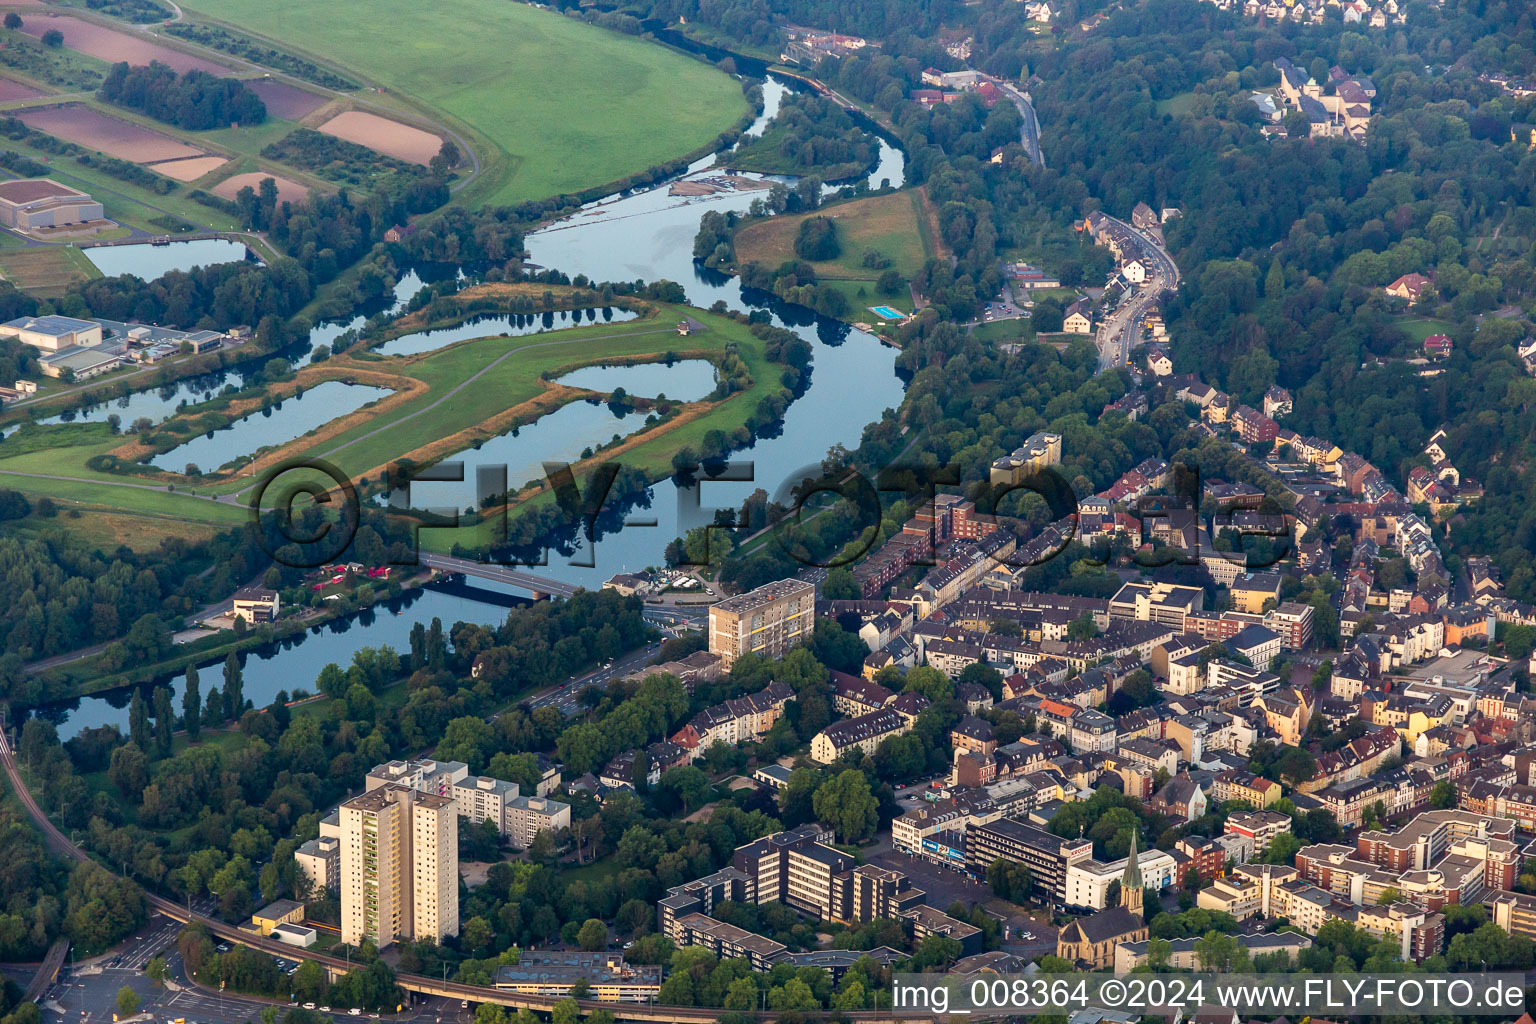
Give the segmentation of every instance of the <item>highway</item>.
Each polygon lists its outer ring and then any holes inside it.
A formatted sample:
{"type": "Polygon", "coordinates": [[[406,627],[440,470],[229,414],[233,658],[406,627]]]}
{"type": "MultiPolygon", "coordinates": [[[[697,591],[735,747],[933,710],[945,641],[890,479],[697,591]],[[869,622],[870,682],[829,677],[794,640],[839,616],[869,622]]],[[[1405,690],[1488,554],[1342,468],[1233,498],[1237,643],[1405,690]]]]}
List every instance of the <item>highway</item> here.
{"type": "Polygon", "coordinates": [[[1140,258],[1152,274],[1134,294],[1122,300],[1118,308],[1098,329],[1095,340],[1100,354],[1100,372],[1125,364],[1139,336],[1139,325],[1147,310],[1166,292],[1176,291],[1180,281],[1180,273],[1175,263],[1156,238],[1126,222],[1110,217],[1110,221],[1119,226],[1135,240],[1136,252],[1123,252],[1125,260],[1140,258]]]}

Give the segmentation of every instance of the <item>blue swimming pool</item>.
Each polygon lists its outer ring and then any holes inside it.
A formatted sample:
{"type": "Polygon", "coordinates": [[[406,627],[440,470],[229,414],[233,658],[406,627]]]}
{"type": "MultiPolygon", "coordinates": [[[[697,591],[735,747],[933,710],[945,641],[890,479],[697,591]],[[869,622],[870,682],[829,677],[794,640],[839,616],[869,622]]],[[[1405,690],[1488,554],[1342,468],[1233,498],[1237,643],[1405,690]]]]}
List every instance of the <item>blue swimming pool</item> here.
{"type": "Polygon", "coordinates": [[[879,306],[869,307],[870,311],[885,319],[901,319],[904,315],[901,311],[885,305],[879,306]]]}

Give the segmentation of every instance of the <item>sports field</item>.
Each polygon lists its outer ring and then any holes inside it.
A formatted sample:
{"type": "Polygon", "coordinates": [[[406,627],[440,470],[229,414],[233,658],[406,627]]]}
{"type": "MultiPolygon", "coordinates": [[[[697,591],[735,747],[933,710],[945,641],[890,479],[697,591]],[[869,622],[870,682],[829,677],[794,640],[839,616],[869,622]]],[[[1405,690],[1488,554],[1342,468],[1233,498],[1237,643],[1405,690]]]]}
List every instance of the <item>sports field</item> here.
{"type": "Polygon", "coordinates": [[[413,0],[335,0],[326,4],[306,0],[195,0],[184,9],[236,26],[326,64],[340,65],[445,118],[450,127],[470,133],[482,158],[485,186],[475,185],[473,197],[497,204],[544,197],[609,182],[677,157],[711,141],[747,110],[738,82],[723,73],[661,46],[508,0],[461,0],[453,4],[423,4],[413,0]]]}

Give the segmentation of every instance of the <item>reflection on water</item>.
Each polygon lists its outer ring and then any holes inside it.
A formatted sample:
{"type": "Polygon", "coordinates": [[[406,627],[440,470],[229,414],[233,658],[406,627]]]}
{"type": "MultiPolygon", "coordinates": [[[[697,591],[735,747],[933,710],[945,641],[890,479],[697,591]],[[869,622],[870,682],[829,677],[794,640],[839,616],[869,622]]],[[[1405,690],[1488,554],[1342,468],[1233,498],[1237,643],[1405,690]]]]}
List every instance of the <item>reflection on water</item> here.
{"type": "MultiPolygon", "coordinates": [[[[571,464],[591,455],[595,449],[643,428],[649,414],[592,401],[572,402],[525,425],[447,457],[444,462],[463,462],[462,482],[421,481],[410,484],[408,496],[403,490],[390,494],[389,503],[394,506],[446,510],[471,508],[488,495],[501,493],[502,487],[487,480],[482,489],[478,472],[491,467],[505,467],[505,482],[513,491],[544,478],[546,462],[571,464]]],[[[704,397],[715,387],[714,366],[705,360],[684,360],[669,365],[660,363],[619,366],[591,366],[558,378],[559,383],[611,394],[618,386],[634,397],[666,396],[674,400],[695,401],[704,397]]]]}
{"type": "Polygon", "coordinates": [[[373,349],[377,354],[388,356],[412,355],[432,351],[458,341],[502,335],[520,336],[589,324],[627,322],[638,317],[634,311],[616,307],[596,307],[577,310],[476,317],[455,326],[412,333],[395,338],[373,349]]]}
{"type": "Polygon", "coordinates": [[[244,374],[234,369],[185,379],[160,388],[136,392],[81,409],[68,411],[40,421],[45,424],[105,421],[111,414],[119,417],[122,427],[126,428],[142,417],[157,424],[173,415],[182,405],[194,405],[208,400],[229,385],[238,389],[244,386],[244,374]]]}
{"type": "Polygon", "coordinates": [[[813,360],[806,390],[788,408],[778,429],[765,432],[749,448],[732,454],[732,461],[752,463],[753,480],[746,482],[705,481],[696,492],[681,489],[673,478],[652,487],[649,503],[632,518],[655,520],[655,526],[631,526],[603,535],[592,551],[586,538],[573,541],[568,552],[552,553],[539,574],[595,588],[614,573],[661,563],[664,545],[690,527],[712,519],[711,508],[737,507],[758,487],[777,497],[809,467],[816,466],[831,444],[858,445],[864,427],[901,402],[904,387],[894,372],[894,351],[869,334],[779,301],[767,293],[743,290],[737,279],[707,269],[692,261],[692,243],[701,215],[708,210],[745,210],[757,193],[729,192],[700,197],[676,197],[665,186],[588,207],[574,216],[527,236],[531,261],[597,280],[669,279],[684,285],[690,304],[706,308],[717,300],[736,310],[768,309],[774,324],[790,328],[813,344],[813,360]],[[570,565],[570,561],[593,561],[593,566],[570,565]]]}
{"type": "Polygon", "coordinates": [[[706,360],[692,359],[667,363],[644,363],[625,365],[595,365],[576,370],[556,379],[557,383],[607,394],[621,388],[630,396],[652,398],[664,396],[670,399],[691,402],[705,398],[716,386],[715,366],[706,360]]]}
{"type": "MultiPolygon", "coordinates": [[[[408,592],[396,601],[380,603],[354,616],[312,628],[295,638],[242,654],[244,695],[258,708],[271,702],[280,691],[315,690],[314,681],[326,664],[335,663],[345,669],[355,652],[365,647],[389,646],[400,652],[409,650],[409,634],[414,622],[441,618],[446,628],[459,621],[490,625],[501,624],[511,606],[528,603],[505,588],[478,580],[475,585],[436,585],[408,592]]],[[[34,713],[57,724],[61,740],[68,740],[86,728],[116,724],[126,736],[132,689],[124,689],[44,706],[34,713]]],[[[202,693],[223,685],[221,667],[226,657],[222,655],[198,666],[202,693]]],[[[179,673],[142,688],[148,702],[154,685],[170,685],[173,691],[172,707],[180,709],[186,674],[179,673]]]]}
{"type": "Polygon", "coordinates": [[[304,392],[274,403],[271,407],[246,416],[227,427],[190,440],[153,458],[149,464],[164,470],[179,472],[189,463],[209,472],[239,457],[251,455],[264,448],[291,441],[326,423],[355,411],[368,403],[391,393],[388,389],[326,381],[304,392]]]}
{"type": "Polygon", "coordinates": [[[97,246],[82,249],[83,254],[104,276],[112,277],[129,274],[150,282],[171,271],[189,271],[196,267],[241,261],[250,258],[245,243],[219,238],[209,238],[155,245],[148,242],[97,246]]]}
{"type": "MultiPolygon", "coordinates": [[[[731,456],[733,462],[751,464],[751,481],[709,481],[690,491],[671,478],[653,486],[632,517],[653,523],[603,530],[594,550],[586,537],[569,541],[537,573],[595,588],[614,573],[660,563],[665,545],[690,527],[712,519],[712,508],[736,507],[759,487],[778,500],[787,500],[786,488],[818,464],[830,444],[858,445],[865,426],[900,404],[904,387],[894,371],[893,351],[873,336],[758,292],[743,290],[736,279],[695,265],[691,254],[700,216],[708,209],[744,211],[759,192],[730,192],[700,197],[671,197],[668,183],[641,192],[588,204],[575,216],[530,235],[526,242],[532,262],[596,281],[673,280],[683,285],[692,304],[706,308],[718,300],[735,310],[767,309],[774,324],[794,330],[813,345],[813,364],[802,391],[776,426],[763,431],[750,447],[731,456]],[[571,565],[572,561],[595,561],[595,567],[571,565]]],[[[504,616],[505,594],[461,595],[432,590],[340,623],[312,630],[302,644],[295,640],[245,659],[245,691],[256,704],[268,703],[279,689],[309,688],[325,663],[346,663],[359,648],[384,644],[405,649],[411,624],[437,616],[444,621],[497,622],[504,616]]],[[[466,463],[466,484],[414,484],[411,503],[464,507],[474,499],[474,463],[507,463],[509,484],[540,475],[543,460],[575,460],[583,450],[640,428],[644,416],[580,401],[456,457],[466,463]]],[[[713,379],[684,361],[671,367],[590,368],[567,375],[563,382],[611,390],[613,379],[635,396],[664,391],[669,397],[686,398],[691,387],[712,388],[713,379]],[[664,369],[670,375],[659,388],[648,377],[664,369]],[[646,377],[612,378],[620,370],[646,377]]],[[[126,729],[128,691],[46,708],[66,739],[87,726],[116,722],[126,729]]],[[[207,468],[275,441],[247,429],[237,445],[234,430],[220,431],[201,464],[207,468]]],[[[365,324],[361,313],[349,319],[315,326],[304,350],[284,353],[301,365],[315,348],[365,324]]],[[[424,283],[414,271],[399,280],[388,312],[399,313],[424,283]]],[[[884,177],[899,185],[893,157],[884,148],[873,185],[884,177]]],[[[323,407],[312,427],[343,414],[334,401],[311,401],[303,408],[323,407]]],[[[774,82],[765,87],[765,101],[775,110],[784,86],[774,82]]],[[[172,465],[192,461],[187,443],[176,451],[172,465]]],[[[711,156],[694,163],[689,173],[703,172],[715,162],[711,156]]],[[[203,672],[205,686],[217,685],[217,669],[203,672]]],[[[181,678],[176,677],[173,705],[179,707],[181,678]]]]}

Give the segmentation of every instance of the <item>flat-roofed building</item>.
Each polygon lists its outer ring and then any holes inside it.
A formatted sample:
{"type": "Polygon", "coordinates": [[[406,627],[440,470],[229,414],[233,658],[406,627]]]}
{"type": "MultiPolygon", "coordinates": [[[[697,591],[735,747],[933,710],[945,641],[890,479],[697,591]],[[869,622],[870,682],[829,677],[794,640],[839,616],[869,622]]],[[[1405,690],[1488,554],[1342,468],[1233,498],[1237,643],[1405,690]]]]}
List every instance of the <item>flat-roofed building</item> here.
{"type": "Polygon", "coordinates": [[[733,853],[732,866],[750,878],[755,903],[779,901],[795,909],[815,915],[819,920],[835,920],[840,908],[834,892],[834,877],[856,866],[852,857],[824,843],[831,836],[818,825],[810,824],[794,830],[777,833],[740,847],[733,853]]]}
{"type": "Polygon", "coordinates": [[[619,952],[591,952],[572,950],[522,951],[518,964],[498,967],[493,982],[498,990],[526,996],[553,998],[567,998],[579,981],[586,983],[587,997],[606,1002],[626,1002],[641,1003],[655,1000],[659,993],[663,970],[658,966],[629,964],[619,952]]]}
{"type": "Polygon", "coordinates": [[[341,803],[341,941],[355,946],[367,937],[382,949],[401,937],[436,942],[459,933],[457,811],[455,799],[389,783],[341,803]]]}
{"type": "Polygon", "coordinates": [[[749,652],[771,660],[779,660],[791,649],[808,639],[813,627],[815,599],[815,586],[795,579],[784,579],[717,603],[709,608],[709,651],[719,657],[721,670],[728,671],[737,659],[749,652]]]}
{"type": "Polygon", "coordinates": [[[1201,609],[1203,594],[1200,588],[1164,583],[1129,582],[1123,585],[1110,602],[1109,611],[1111,618],[1150,621],[1184,630],[1186,616],[1201,609]]]}
{"type": "Polygon", "coordinates": [[[316,895],[328,890],[335,891],[339,888],[340,854],[340,842],[338,838],[326,836],[304,842],[296,849],[294,856],[300,872],[307,879],[316,895]]]}
{"type": "Polygon", "coordinates": [[[506,805],[506,827],[504,831],[514,845],[523,849],[528,849],[539,832],[548,831],[555,833],[570,826],[571,806],[567,803],[543,797],[514,796],[506,805]]]}
{"type": "Polygon", "coordinates": [[[402,785],[418,791],[453,798],[456,784],[468,778],[468,765],[462,762],[443,762],[424,758],[413,760],[397,760],[378,765],[368,773],[365,779],[365,790],[370,791],[388,785],[402,785]]]}
{"type": "Polygon", "coordinates": [[[23,231],[87,223],[104,219],[104,206],[85,192],[46,178],[0,181],[0,224],[23,231]]]}
{"type": "Polygon", "coordinates": [[[276,620],[280,610],[280,596],[278,591],[260,587],[253,586],[240,588],[232,597],[232,615],[236,618],[242,619],[251,625],[276,620]]]}
{"type": "Polygon", "coordinates": [[[1029,868],[1036,896],[1057,909],[1067,906],[1067,869],[1073,864],[1091,858],[1093,850],[1092,841],[1064,839],[1036,826],[1015,819],[1006,818],[968,828],[965,832],[965,858],[969,871],[983,873],[997,859],[1016,861],[1029,868]]]}
{"type": "Polygon", "coordinates": [[[108,352],[96,347],[73,346],[54,352],[45,352],[39,358],[39,366],[45,376],[83,381],[111,372],[122,364],[123,359],[121,355],[108,352]]]}
{"type": "Polygon", "coordinates": [[[14,337],[23,343],[44,352],[56,352],[73,347],[98,347],[104,339],[100,323],[59,315],[47,315],[38,317],[22,317],[0,325],[0,337],[14,337]]]}
{"type": "Polygon", "coordinates": [[[1042,431],[1032,435],[1018,448],[994,461],[990,468],[990,482],[995,485],[1000,484],[1016,485],[1032,474],[1046,467],[1059,464],[1062,456],[1062,438],[1060,434],[1042,431]]]}
{"type": "Polygon", "coordinates": [[[789,958],[788,947],[768,938],[698,913],[693,913],[677,918],[671,938],[675,944],[681,946],[703,946],[722,959],[745,958],[754,971],[767,972],[775,963],[789,958]]]}
{"type": "Polygon", "coordinates": [[[474,825],[488,819],[494,822],[498,832],[505,834],[507,817],[506,810],[508,804],[519,795],[519,786],[515,783],[484,776],[471,776],[455,783],[452,791],[459,815],[474,825]]]}
{"type": "Polygon", "coordinates": [[[252,914],[251,923],[263,937],[271,935],[273,929],[279,925],[300,923],[304,920],[305,912],[304,904],[290,899],[281,899],[273,902],[252,914]]]}

